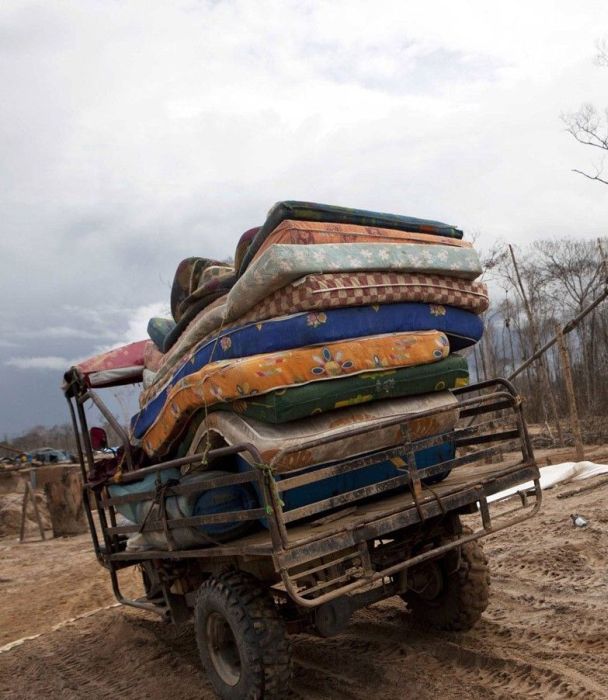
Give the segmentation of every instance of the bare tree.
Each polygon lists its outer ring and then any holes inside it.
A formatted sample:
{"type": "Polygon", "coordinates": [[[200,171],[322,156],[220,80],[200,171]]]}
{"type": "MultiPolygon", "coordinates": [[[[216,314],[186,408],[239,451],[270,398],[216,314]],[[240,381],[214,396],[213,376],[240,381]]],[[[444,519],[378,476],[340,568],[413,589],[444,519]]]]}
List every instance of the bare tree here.
{"type": "MultiPolygon", "coordinates": [[[[561,118],[565,125],[567,131],[580,143],[595,149],[599,149],[599,157],[593,164],[593,171],[589,172],[574,168],[573,171],[587,178],[608,185],[608,179],[604,175],[604,157],[608,149],[608,108],[600,112],[593,104],[585,103],[575,112],[562,114],[561,118]]],[[[605,38],[596,42],[596,49],[595,64],[601,67],[608,67],[608,42],[605,38]]]]}
{"type": "MultiPolygon", "coordinates": [[[[507,244],[497,244],[484,261],[487,277],[493,291],[492,308],[485,316],[486,328],[482,342],[485,356],[492,358],[492,373],[508,376],[528,358],[539,344],[545,345],[554,335],[556,325],[562,327],[603,296],[608,280],[604,251],[607,241],[551,239],[534,242],[518,251],[516,256],[519,279],[507,244]]],[[[587,439],[603,440],[608,430],[608,384],[603,380],[608,374],[608,304],[604,303],[585,316],[565,338],[569,347],[574,390],[579,411],[586,427],[587,439]]],[[[554,437],[552,428],[546,420],[550,414],[559,416],[556,426],[569,418],[571,406],[566,395],[563,363],[557,344],[544,354],[545,370],[537,360],[515,378],[517,389],[526,399],[528,417],[534,422],[545,423],[550,437],[554,437]]],[[[570,441],[572,436],[566,431],[564,435],[570,441]]]]}

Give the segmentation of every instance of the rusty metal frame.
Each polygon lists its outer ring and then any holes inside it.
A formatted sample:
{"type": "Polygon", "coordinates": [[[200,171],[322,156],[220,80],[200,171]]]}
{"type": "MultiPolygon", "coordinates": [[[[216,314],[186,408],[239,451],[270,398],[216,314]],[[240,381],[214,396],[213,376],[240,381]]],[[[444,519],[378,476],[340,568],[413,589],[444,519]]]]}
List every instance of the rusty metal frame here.
{"type": "MultiPolygon", "coordinates": [[[[87,387],[82,377],[73,374],[65,392],[76,437],[78,455],[85,484],[85,509],[97,558],[109,569],[116,598],[123,604],[149,609],[151,604],[124,598],[119,589],[116,570],[150,559],[160,560],[199,559],[212,563],[214,559],[253,557],[270,558],[282,586],[296,604],[310,608],[364,588],[468,542],[517,524],[538,511],[541,501],[539,476],[522,410],[522,402],[511,383],[501,378],[454,390],[461,419],[486,417],[506,409],[516,424],[512,429],[496,431],[493,419],[464,426],[440,435],[412,441],[409,426],[412,421],[456,410],[454,405],[423,411],[413,415],[392,417],[372,426],[346,428],[340,435],[340,439],[392,426],[400,426],[404,444],[367,456],[346,460],[321,468],[275,479],[275,467],[292,452],[329,443],[335,436],[313,437],[294,447],[282,449],[265,465],[256,447],[250,444],[233,445],[134,470],[128,436],[94,390],[87,387]],[[87,483],[95,463],[83,404],[91,400],[120,436],[126,455],[126,469],[120,477],[125,484],[146,475],[205,460],[209,462],[235,453],[248,453],[256,469],[207,481],[205,489],[254,481],[263,497],[261,507],[237,512],[179,518],[162,517],[144,525],[143,531],[165,531],[170,549],[138,552],[124,552],[124,536],[142,530],[141,525],[116,525],[115,505],[153,499],[156,492],[111,497],[106,488],[87,483]],[[481,528],[425,553],[420,553],[375,572],[366,554],[368,543],[398,531],[476,504],[481,515],[481,528]],[[406,452],[401,475],[289,511],[283,511],[281,492],[339,474],[363,468],[384,459],[402,457],[406,452]],[[237,541],[226,544],[212,543],[204,548],[180,550],[170,545],[172,529],[224,522],[264,519],[268,523],[269,541],[264,545],[237,541]],[[398,490],[409,492],[414,503],[388,508],[370,519],[363,517],[345,525],[339,521],[339,511],[331,534],[315,533],[303,540],[290,538],[290,523],[341,509],[353,510],[359,501],[398,490]],[[487,459],[514,444],[521,453],[521,460],[503,469],[487,483],[447,486],[440,494],[422,484],[424,479],[465,464],[487,459]],[[525,497],[514,516],[496,525],[492,520],[487,498],[498,490],[533,479],[534,483],[534,505],[525,497]],[[336,564],[336,557],[347,563],[351,554],[363,564],[353,581],[353,571],[315,584],[307,590],[297,584],[303,574],[291,570],[310,563],[317,573],[336,564]],[[461,448],[498,443],[418,471],[415,465],[415,452],[448,441],[461,448]],[[93,499],[99,515],[101,539],[91,511],[89,496],[93,499]],[[318,563],[329,557],[328,565],[318,563]]],[[[200,491],[201,484],[171,485],[163,489],[163,498],[200,491]]]]}
{"type": "MultiPolygon", "coordinates": [[[[540,508],[542,500],[542,493],[538,479],[534,479],[534,504],[518,508],[519,514],[497,525],[492,524],[486,496],[480,488],[476,494],[480,508],[482,527],[469,534],[465,534],[446,544],[414,556],[376,572],[368,567],[360,567],[359,578],[324,594],[311,598],[305,597],[294,582],[303,577],[299,573],[295,575],[291,574],[288,568],[283,567],[280,571],[282,582],[290,597],[301,607],[316,607],[343,595],[353,593],[360,589],[366,589],[376,582],[400,573],[407,569],[439,556],[466,543],[497,532],[522,522],[537,513],[540,508]]],[[[364,531],[366,538],[378,539],[382,537],[384,528],[379,528],[374,532],[375,528],[366,527],[364,531]]],[[[393,518],[391,533],[402,528],[398,518],[393,518]]],[[[439,517],[442,513],[431,507],[428,512],[428,517],[439,517]]],[[[306,590],[306,595],[316,591],[314,587],[306,590]]],[[[355,551],[350,558],[354,560],[359,554],[355,551]]],[[[327,586],[335,585],[336,581],[327,581],[327,586]]]]}

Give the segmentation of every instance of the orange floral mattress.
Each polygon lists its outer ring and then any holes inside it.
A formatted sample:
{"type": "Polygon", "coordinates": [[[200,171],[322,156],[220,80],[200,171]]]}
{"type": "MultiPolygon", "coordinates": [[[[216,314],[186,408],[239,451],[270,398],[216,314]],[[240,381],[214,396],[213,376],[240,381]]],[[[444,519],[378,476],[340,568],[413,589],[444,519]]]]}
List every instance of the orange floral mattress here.
{"type": "Polygon", "coordinates": [[[432,363],[447,357],[450,351],[447,336],[437,331],[387,334],[331,343],[321,346],[314,346],[210,363],[197,372],[187,376],[171,388],[164,405],[155,421],[142,438],[143,449],[151,456],[167,453],[173,437],[179,434],[193,412],[199,409],[283,388],[390,368],[407,367],[432,363]]]}
{"type": "Polygon", "coordinates": [[[422,243],[454,246],[464,248],[472,248],[472,243],[452,238],[442,237],[437,235],[358,225],[324,222],[285,220],[272,232],[260,247],[253,258],[255,261],[270,245],[279,244],[308,245],[313,244],[366,243],[422,243]]]}

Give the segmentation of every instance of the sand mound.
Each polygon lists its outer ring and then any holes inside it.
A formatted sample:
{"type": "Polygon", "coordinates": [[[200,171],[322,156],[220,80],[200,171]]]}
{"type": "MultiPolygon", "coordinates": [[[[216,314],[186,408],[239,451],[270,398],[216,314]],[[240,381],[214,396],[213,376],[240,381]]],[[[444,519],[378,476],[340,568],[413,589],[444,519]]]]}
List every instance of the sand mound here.
{"type": "MultiPolygon", "coordinates": [[[[19,493],[9,493],[0,495],[0,537],[19,533],[21,517],[21,513],[23,497],[23,492],[19,493]]],[[[36,492],[35,496],[44,529],[50,529],[51,525],[49,516],[45,501],[44,494],[36,492]]],[[[38,528],[31,503],[29,503],[27,508],[26,529],[26,536],[34,532],[38,533],[38,528]]]]}
{"type": "Polygon", "coordinates": [[[0,468],[0,495],[10,493],[23,492],[23,477],[18,473],[0,468]]]}

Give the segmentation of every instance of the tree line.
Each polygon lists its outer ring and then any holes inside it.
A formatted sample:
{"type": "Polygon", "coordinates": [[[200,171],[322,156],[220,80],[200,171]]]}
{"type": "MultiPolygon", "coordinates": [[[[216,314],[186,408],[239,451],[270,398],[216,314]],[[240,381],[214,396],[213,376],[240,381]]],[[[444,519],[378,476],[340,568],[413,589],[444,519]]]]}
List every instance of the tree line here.
{"type": "MultiPolygon", "coordinates": [[[[33,452],[39,449],[48,447],[66,452],[73,455],[77,455],[76,441],[71,422],[52,426],[36,426],[13,438],[5,436],[1,443],[23,452],[33,452]]],[[[102,426],[108,435],[109,445],[116,446],[120,444],[119,439],[110,425],[104,421],[97,421],[92,424],[102,426]]],[[[3,449],[0,443],[0,457],[16,457],[13,452],[3,449]]]]}
{"type": "MultiPolygon", "coordinates": [[[[520,249],[498,243],[485,256],[484,265],[492,303],[485,315],[485,331],[483,339],[470,354],[470,368],[474,377],[481,379],[499,376],[509,377],[523,362],[555,335],[557,330],[579,315],[604,291],[607,283],[607,269],[605,253],[608,249],[608,239],[578,240],[563,238],[533,241],[520,249]]],[[[570,357],[578,412],[591,433],[602,433],[603,417],[608,414],[608,387],[602,379],[608,375],[608,302],[599,305],[576,325],[565,337],[570,357]]],[[[564,370],[556,344],[514,380],[517,389],[526,400],[526,413],[529,420],[546,424],[549,434],[558,429],[558,421],[568,417],[568,406],[564,378],[564,370]]],[[[599,439],[597,435],[587,435],[588,439],[599,439]]]]}

